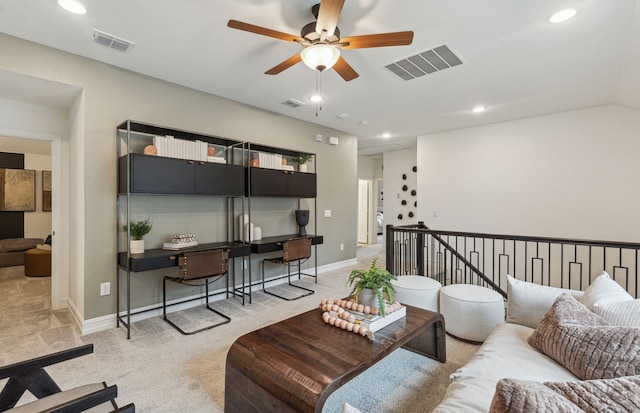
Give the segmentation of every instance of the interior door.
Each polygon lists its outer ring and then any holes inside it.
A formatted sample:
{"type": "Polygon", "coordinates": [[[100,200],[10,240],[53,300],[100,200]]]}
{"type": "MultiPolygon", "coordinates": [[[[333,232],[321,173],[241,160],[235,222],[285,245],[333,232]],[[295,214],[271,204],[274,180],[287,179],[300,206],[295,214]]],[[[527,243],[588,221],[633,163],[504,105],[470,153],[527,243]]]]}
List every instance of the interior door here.
{"type": "Polygon", "coordinates": [[[369,225],[370,197],[371,181],[360,179],[358,185],[358,243],[368,243],[369,225]]]}

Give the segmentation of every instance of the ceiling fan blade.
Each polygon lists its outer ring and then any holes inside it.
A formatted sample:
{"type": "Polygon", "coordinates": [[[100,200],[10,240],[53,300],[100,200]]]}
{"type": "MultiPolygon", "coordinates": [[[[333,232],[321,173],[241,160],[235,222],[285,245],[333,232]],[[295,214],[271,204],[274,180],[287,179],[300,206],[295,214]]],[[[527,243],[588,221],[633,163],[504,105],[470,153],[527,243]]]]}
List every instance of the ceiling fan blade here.
{"type": "Polygon", "coordinates": [[[323,31],[326,31],[326,37],[330,37],[333,36],[344,4],[344,0],[321,0],[315,29],[318,34],[322,36],[323,31]]]}
{"type": "Polygon", "coordinates": [[[272,75],[276,75],[298,63],[301,62],[301,57],[299,53],[277,65],[265,72],[265,74],[272,75]]]}
{"type": "Polygon", "coordinates": [[[341,56],[333,67],[333,69],[346,81],[350,81],[360,76],[341,56]]]}
{"type": "Polygon", "coordinates": [[[253,33],[270,37],[275,38],[281,40],[293,42],[304,42],[305,40],[298,36],[293,35],[278,31],[242,22],[235,20],[229,20],[227,25],[228,27],[253,33]]]}
{"type": "Polygon", "coordinates": [[[408,45],[412,43],[414,31],[404,31],[402,32],[397,32],[377,34],[359,36],[347,37],[340,40],[340,43],[348,43],[348,45],[342,46],[342,49],[348,50],[353,49],[367,48],[391,46],[408,45]]]}

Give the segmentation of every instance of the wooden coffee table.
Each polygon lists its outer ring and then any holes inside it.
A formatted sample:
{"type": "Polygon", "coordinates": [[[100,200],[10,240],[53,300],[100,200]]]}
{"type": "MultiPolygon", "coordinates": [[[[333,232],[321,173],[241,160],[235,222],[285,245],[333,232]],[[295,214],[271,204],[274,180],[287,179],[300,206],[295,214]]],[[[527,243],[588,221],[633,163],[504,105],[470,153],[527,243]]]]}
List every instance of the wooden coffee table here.
{"type": "Polygon", "coordinates": [[[324,323],[321,318],[321,309],[316,309],[257,330],[240,337],[232,345],[227,356],[225,383],[225,412],[320,412],[329,395],[341,386],[398,348],[403,347],[442,362],[446,362],[445,333],[444,319],[441,314],[406,305],[407,311],[406,318],[399,320],[376,332],[373,342],[362,336],[324,323]]]}

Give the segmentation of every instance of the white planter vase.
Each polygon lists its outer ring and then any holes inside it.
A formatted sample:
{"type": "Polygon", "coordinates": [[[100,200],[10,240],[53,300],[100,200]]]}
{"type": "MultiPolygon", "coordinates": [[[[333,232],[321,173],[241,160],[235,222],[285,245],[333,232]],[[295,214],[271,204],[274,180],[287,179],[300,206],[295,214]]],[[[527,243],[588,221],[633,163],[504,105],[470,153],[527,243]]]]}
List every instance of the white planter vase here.
{"type": "Polygon", "coordinates": [[[140,240],[130,240],[130,253],[133,254],[139,254],[144,252],[145,250],[144,239],[140,240]]]}
{"type": "Polygon", "coordinates": [[[358,296],[358,302],[363,305],[366,306],[374,307],[378,308],[378,302],[376,294],[373,289],[365,288],[360,293],[358,296]]]}
{"type": "Polygon", "coordinates": [[[299,164],[298,168],[299,172],[307,172],[308,168],[307,169],[307,164],[299,164]]]}

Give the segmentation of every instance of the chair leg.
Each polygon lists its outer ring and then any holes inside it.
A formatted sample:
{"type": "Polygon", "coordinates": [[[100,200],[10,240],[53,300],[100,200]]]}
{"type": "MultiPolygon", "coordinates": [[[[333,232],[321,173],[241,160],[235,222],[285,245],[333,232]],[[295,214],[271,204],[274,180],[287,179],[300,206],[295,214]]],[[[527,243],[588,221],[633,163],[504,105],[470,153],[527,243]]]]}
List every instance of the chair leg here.
{"type": "Polygon", "coordinates": [[[263,290],[265,293],[287,301],[292,301],[311,295],[315,293],[315,291],[310,289],[292,284],[291,281],[290,262],[287,263],[287,275],[288,285],[297,289],[305,291],[306,292],[294,297],[288,297],[277,294],[267,290],[265,287],[264,268],[264,264],[266,260],[263,260],[261,264],[262,264],[262,278],[263,290]]]}
{"type": "Polygon", "coordinates": [[[189,332],[184,330],[167,317],[166,308],[166,281],[171,277],[165,276],[163,280],[163,319],[183,335],[192,335],[203,331],[208,330],[221,325],[229,323],[232,320],[228,316],[210,307],[209,302],[209,284],[208,280],[205,280],[205,288],[206,292],[205,305],[207,309],[217,314],[223,318],[223,320],[217,323],[212,324],[196,330],[190,331],[189,332]]]}

